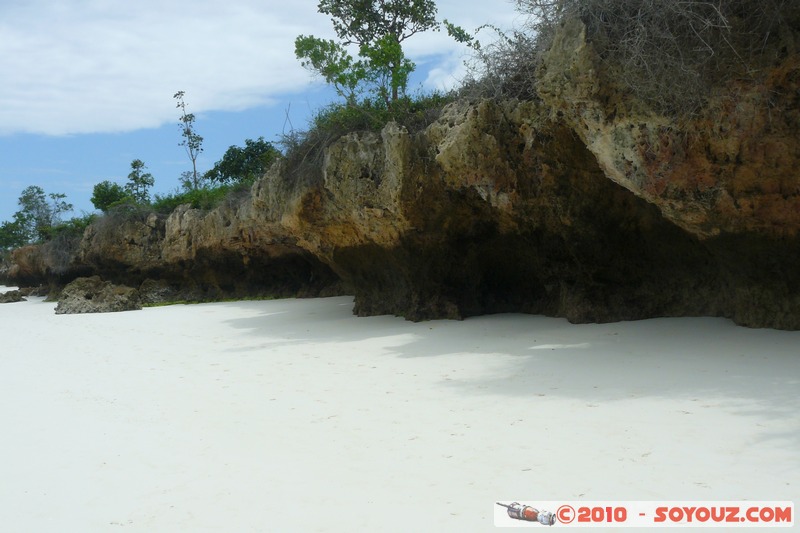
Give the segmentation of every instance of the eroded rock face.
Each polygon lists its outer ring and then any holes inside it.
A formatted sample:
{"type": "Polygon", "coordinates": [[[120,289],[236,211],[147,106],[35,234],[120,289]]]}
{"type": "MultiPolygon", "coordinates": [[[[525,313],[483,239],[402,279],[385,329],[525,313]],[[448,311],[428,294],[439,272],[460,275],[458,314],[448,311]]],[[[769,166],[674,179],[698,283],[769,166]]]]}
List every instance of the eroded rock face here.
{"type": "Polygon", "coordinates": [[[574,321],[605,321],[664,315],[716,313],[721,308],[720,297],[714,292],[713,255],[696,239],[665,219],[656,208],[606,178],[593,155],[567,126],[548,120],[537,104],[510,102],[499,104],[486,101],[476,105],[461,104],[450,107],[436,124],[415,137],[395,127],[385,129],[383,135],[349,136],[340,140],[330,151],[352,154],[357,165],[327,162],[323,193],[316,193],[313,226],[304,229],[315,238],[314,246],[334,270],[355,289],[357,314],[394,313],[413,319],[440,317],[458,318],[483,313],[518,311],[565,316],[574,321]],[[402,178],[391,195],[382,194],[385,172],[398,145],[406,146],[402,178]],[[371,162],[371,172],[362,172],[365,146],[382,157],[371,162]],[[360,201],[339,200],[338,190],[358,191],[360,201]]]}
{"type": "Polygon", "coordinates": [[[153,298],[162,298],[166,301],[184,300],[197,301],[230,297],[315,295],[324,290],[331,291],[337,280],[336,276],[310,253],[296,245],[295,239],[267,221],[253,209],[253,201],[248,197],[242,203],[228,202],[209,213],[182,205],[168,216],[148,215],[144,218],[125,220],[120,224],[99,223],[89,227],[81,243],[78,261],[104,277],[133,286],[138,286],[149,280],[158,280],[162,285],[161,290],[153,290],[152,284],[145,287],[148,301],[154,304],[153,298]]]}
{"type": "MultiPolygon", "coordinates": [[[[357,314],[395,313],[413,319],[440,317],[458,318],[480,313],[519,311],[564,316],[575,322],[694,315],[728,316],[745,325],[790,328],[800,327],[799,279],[795,269],[799,250],[796,238],[761,230],[747,221],[721,231],[705,231],[706,226],[692,225],[693,214],[679,221],[670,217],[670,210],[608,177],[606,168],[569,121],[561,120],[545,103],[489,102],[453,104],[427,131],[412,135],[393,125],[379,134],[347,135],[329,149],[320,186],[310,188],[284,211],[272,215],[303,246],[329,265],[355,291],[357,314]]],[[[260,194],[269,196],[273,181],[281,182],[277,171],[261,180],[260,194]]]]}
{"type": "Polygon", "coordinates": [[[6,275],[6,280],[14,285],[25,287],[35,286],[43,284],[52,287],[60,287],[77,277],[92,274],[91,268],[81,263],[77,253],[79,239],[58,239],[39,245],[29,245],[11,251],[10,262],[6,275]]]}
{"type": "Polygon", "coordinates": [[[579,20],[573,20],[562,28],[546,58],[540,74],[539,92],[545,102],[573,129],[597,160],[606,177],[658,207],[667,219],[691,233],[704,238],[729,233],[753,233],[770,238],[795,237],[800,226],[800,190],[797,170],[800,164],[800,55],[789,54],[777,63],[764,83],[742,80],[717,89],[707,107],[696,117],[680,122],[653,112],[618,85],[599,59],[586,37],[585,27],[579,20]]]}
{"type": "Polygon", "coordinates": [[[55,314],[71,314],[117,312],[133,310],[140,310],[142,307],[138,292],[135,288],[117,285],[104,281],[98,276],[83,278],[78,278],[66,285],[60,295],[58,303],[55,309],[55,314]]]}

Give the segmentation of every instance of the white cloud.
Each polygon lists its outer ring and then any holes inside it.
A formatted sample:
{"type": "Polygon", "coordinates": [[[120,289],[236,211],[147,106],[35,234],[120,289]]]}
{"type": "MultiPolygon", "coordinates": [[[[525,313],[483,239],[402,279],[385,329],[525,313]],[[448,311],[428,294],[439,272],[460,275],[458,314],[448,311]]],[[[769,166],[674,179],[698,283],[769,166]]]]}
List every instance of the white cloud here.
{"type": "Polygon", "coordinates": [[[446,61],[431,69],[424,83],[425,87],[445,92],[461,85],[468,76],[468,72],[463,60],[459,55],[453,55],[448,57],[446,61]]]}
{"type": "Polygon", "coordinates": [[[269,95],[291,90],[305,83],[308,76],[293,57],[293,40],[302,31],[324,31],[325,20],[319,17],[319,28],[298,24],[304,9],[314,11],[312,2],[284,3],[288,8],[270,11],[259,7],[264,2],[203,0],[185,1],[143,0],[124,2],[98,1],[32,2],[22,7],[0,8],[0,69],[8,75],[0,88],[0,133],[21,131],[52,134],[129,130],[157,125],[174,117],[173,93],[184,89],[191,110],[238,110],[269,101],[269,95]]]}
{"type": "MultiPolygon", "coordinates": [[[[36,0],[0,4],[0,70],[6,74],[0,88],[0,135],[24,132],[57,135],[93,132],[116,132],[156,126],[175,119],[173,93],[184,89],[190,112],[241,110],[271,102],[275,96],[305,89],[310,76],[294,58],[294,39],[298,34],[333,35],[328,17],[316,13],[316,0],[267,1],[263,0],[139,0],[130,3],[111,0],[36,0]]],[[[473,0],[438,2],[440,18],[448,18],[470,30],[487,21],[506,26],[513,20],[513,5],[508,2],[483,2],[473,0]]],[[[418,60],[441,54],[445,62],[433,69],[428,85],[446,84],[459,70],[455,60],[462,49],[441,33],[416,36],[408,42],[408,54],[418,60]]]]}

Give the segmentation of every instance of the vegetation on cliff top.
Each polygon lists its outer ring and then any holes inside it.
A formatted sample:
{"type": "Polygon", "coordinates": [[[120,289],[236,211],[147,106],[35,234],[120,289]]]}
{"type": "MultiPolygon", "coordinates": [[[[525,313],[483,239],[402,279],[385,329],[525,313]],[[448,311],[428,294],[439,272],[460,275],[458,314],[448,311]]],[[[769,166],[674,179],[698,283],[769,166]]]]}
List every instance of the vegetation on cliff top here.
{"type": "Polygon", "coordinates": [[[436,18],[437,10],[433,0],[414,0],[410,1],[382,0],[368,2],[352,0],[321,0],[318,5],[319,12],[330,16],[333,27],[340,41],[327,40],[301,34],[295,41],[295,53],[303,66],[323,78],[344,101],[332,103],[316,112],[307,131],[292,131],[281,139],[291,168],[308,167],[309,161],[318,166],[325,147],[346,133],[357,131],[378,131],[391,121],[395,121],[413,131],[423,129],[437,117],[442,107],[454,99],[454,95],[437,92],[408,94],[409,76],[417,66],[404,55],[403,43],[416,34],[430,30],[439,31],[441,24],[436,18]],[[350,52],[351,45],[357,49],[356,59],[350,52]]]}
{"type": "Polygon", "coordinates": [[[550,49],[559,27],[570,20],[579,20],[585,25],[587,38],[605,69],[608,80],[617,80],[637,99],[647,104],[657,112],[675,117],[691,115],[704,106],[714,89],[739,79],[759,80],[769,67],[796,51],[797,32],[800,27],[800,3],[792,0],[700,0],[688,2],[663,0],[516,0],[520,12],[529,15],[525,30],[500,41],[493,51],[485,55],[494,72],[506,73],[502,78],[535,86],[535,65],[520,62],[521,51],[535,63],[550,49]]]}
{"type": "Polygon", "coordinates": [[[0,224],[0,250],[15,248],[31,242],[40,242],[52,239],[55,236],[80,232],[91,220],[90,216],[81,217],[64,220],[64,215],[72,210],[72,205],[65,201],[66,195],[59,193],[46,193],[40,186],[32,185],[25,188],[18,199],[19,210],[14,213],[12,221],[7,221],[0,224]]]}
{"type": "Polygon", "coordinates": [[[367,91],[390,109],[405,93],[410,75],[415,68],[415,64],[406,57],[402,47],[403,42],[418,33],[438,28],[435,3],[431,0],[382,0],[367,2],[355,0],[320,0],[317,11],[330,17],[339,42],[301,35],[295,40],[295,53],[302,65],[325,78],[346,101],[350,105],[358,105],[360,95],[367,91]],[[358,59],[354,59],[348,49],[349,44],[356,46],[358,59]]]}

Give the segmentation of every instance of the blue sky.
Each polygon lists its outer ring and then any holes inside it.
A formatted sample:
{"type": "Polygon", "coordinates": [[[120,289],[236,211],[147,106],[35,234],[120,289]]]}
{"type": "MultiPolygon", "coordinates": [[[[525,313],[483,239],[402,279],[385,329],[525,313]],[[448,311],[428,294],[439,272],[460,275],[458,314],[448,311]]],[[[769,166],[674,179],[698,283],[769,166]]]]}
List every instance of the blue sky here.
{"type": "MultiPolygon", "coordinates": [[[[227,148],[261,136],[273,143],[287,127],[287,112],[294,129],[304,129],[313,111],[335,98],[331,91],[300,66],[294,55],[294,38],[301,34],[334,38],[329,18],[317,12],[317,0],[139,0],[133,3],[114,0],[1,0],[0,5],[0,69],[4,74],[0,89],[0,221],[12,219],[20,192],[28,185],[39,185],[47,192],[65,193],[75,209],[71,216],[94,211],[90,199],[95,184],[108,179],[124,185],[132,159],[142,159],[157,181],[152,192],[165,193],[176,190],[180,174],[192,167],[182,146],[173,94],[182,89],[189,112],[196,114],[196,131],[205,138],[197,168],[207,170],[221,157],[227,148]]],[[[410,89],[448,88],[464,76],[465,48],[450,40],[444,32],[416,35],[406,43],[406,53],[419,65],[410,89]]],[[[438,19],[447,19],[471,31],[486,22],[508,29],[520,23],[512,0],[439,0],[438,19]]]]}

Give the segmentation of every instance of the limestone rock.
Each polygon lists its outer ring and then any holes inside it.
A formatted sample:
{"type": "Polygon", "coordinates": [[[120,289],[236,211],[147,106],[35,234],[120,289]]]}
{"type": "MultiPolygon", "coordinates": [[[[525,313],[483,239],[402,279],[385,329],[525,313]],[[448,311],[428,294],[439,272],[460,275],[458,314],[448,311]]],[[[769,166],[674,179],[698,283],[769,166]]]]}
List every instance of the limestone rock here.
{"type": "Polygon", "coordinates": [[[800,99],[800,56],[792,53],[780,60],[763,81],[741,80],[717,89],[702,112],[681,122],[654,112],[617,83],[587,39],[585,27],[579,20],[571,20],[560,30],[540,69],[539,92],[545,103],[571,127],[596,158],[606,177],[656,206],[667,219],[694,235],[704,238],[730,233],[758,233],[768,238],[794,237],[800,229],[800,176],[796,170],[800,165],[800,138],[797,134],[800,99]]]}
{"type": "Polygon", "coordinates": [[[140,299],[143,304],[155,304],[179,301],[181,298],[179,290],[172,286],[165,280],[159,280],[147,279],[140,285],[139,289],[140,299]]]}
{"type": "Polygon", "coordinates": [[[47,285],[43,285],[32,287],[26,287],[19,289],[23,296],[43,297],[48,296],[50,289],[47,285]]]}
{"type": "Polygon", "coordinates": [[[88,227],[80,244],[77,256],[82,264],[90,266],[92,271],[102,273],[113,271],[118,275],[121,265],[136,265],[137,270],[144,271],[161,270],[163,263],[161,253],[165,230],[165,217],[157,214],[134,211],[124,211],[122,212],[112,212],[100,218],[88,227]]]}
{"type": "Polygon", "coordinates": [[[86,278],[78,278],[64,287],[55,310],[55,314],[69,314],[115,312],[133,310],[138,310],[142,308],[138,291],[132,288],[113,284],[102,280],[98,275],[86,278]]]}
{"type": "Polygon", "coordinates": [[[0,293],[0,303],[13,303],[22,301],[26,301],[21,291],[19,290],[13,290],[0,293]]]}

